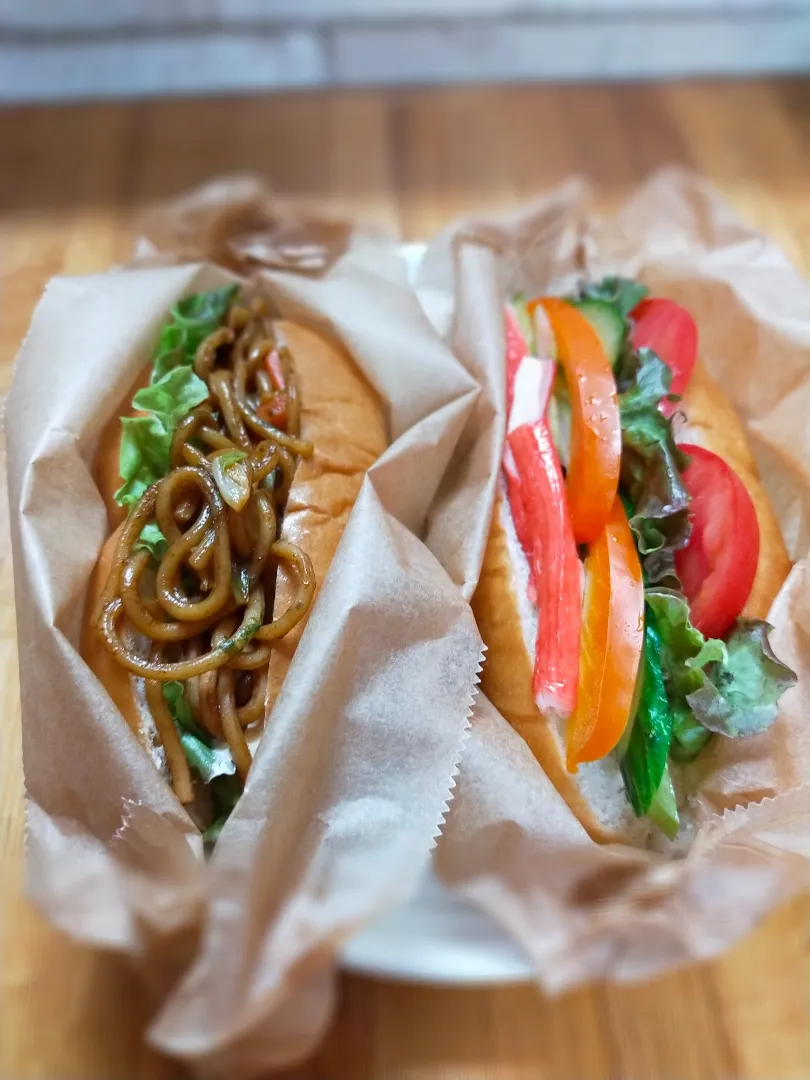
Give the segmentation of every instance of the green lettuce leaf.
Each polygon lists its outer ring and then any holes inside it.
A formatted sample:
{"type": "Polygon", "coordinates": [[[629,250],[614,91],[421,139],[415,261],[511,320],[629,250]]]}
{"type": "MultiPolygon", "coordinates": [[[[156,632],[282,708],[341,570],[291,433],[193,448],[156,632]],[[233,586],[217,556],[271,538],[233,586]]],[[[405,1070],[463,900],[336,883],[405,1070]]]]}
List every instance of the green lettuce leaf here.
{"type": "Polygon", "coordinates": [[[579,293],[579,298],[599,300],[614,305],[622,317],[626,319],[629,314],[649,293],[649,289],[644,285],[634,280],[615,276],[607,276],[598,282],[586,284],[579,293]]]}
{"type": "Polygon", "coordinates": [[[208,397],[207,386],[195,373],[191,368],[183,366],[169,371],[163,378],[147,387],[140,389],[133,398],[133,406],[138,410],[151,413],[160,419],[168,430],[173,431],[181,420],[208,397]]]}
{"type": "MultiPolygon", "coordinates": [[[[120,454],[120,473],[123,482],[114,497],[118,503],[129,508],[135,505],[148,487],[168,473],[172,436],[181,419],[208,398],[207,388],[194,372],[193,367],[196,350],[204,339],[221,325],[238,287],[234,284],[181,299],[172,309],[172,322],[163,328],[154,354],[151,384],[135,393],[133,406],[148,415],[124,418],[120,454]]],[[[160,549],[158,536],[141,536],[141,545],[156,554],[160,549]]]]}
{"type": "Polygon", "coordinates": [[[236,768],[227,746],[217,747],[211,745],[210,739],[196,723],[182,683],[177,681],[163,683],[163,692],[178,731],[183,748],[190,766],[197,772],[204,784],[208,784],[217,777],[233,775],[236,768]]]}
{"type": "Polygon", "coordinates": [[[679,583],[674,569],[674,552],[688,543],[690,532],[688,513],[689,497],[680,474],[689,460],[676,446],[672,433],[671,420],[663,416],[658,407],[661,400],[668,395],[671,378],[670,368],[650,349],[643,348],[637,351],[626,350],[620,364],[618,381],[622,439],[621,483],[635,510],[629,523],[635,535],[648,583],[664,583],[677,587],[679,583]]]}
{"type": "Polygon", "coordinates": [[[690,760],[705,745],[711,731],[730,737],[743,737],[764,732],[776,717],[778,697],[796,682],[796,675],[774,655],[768,640],[768,624],[759,620],[739,619],[726,642],[706,637],[691,624],[687,601],[681,594],[663,589],[647,590],[645,601],[655,614],[659,631],[659,653],[664,682],[673,712],[673,735],[672,756],[679,761],[690,760]]]}
{"type": "Polygon", "coordinates": [[[172,309],[173,322],[189,334],[197,336],[200,341],[222,323],[230,305],[239,288],[238,283],[232,283],[216,289],[193,294],[179,300],[172,309]]]}
{"type": "Polygon", "coordinates": [[[205,845],[209,848],[216,844],[222,831],[242,792],[242,784],[237,775],[226,775],[215,778],[210,785],[213,804],[214,821],[203,831],[203,838],[205,845]]]}
{"type": "Polygon", "coordinates": [[[171,441],[171,434],[159,418],[153,415],[140,417],[122,417],[122,431],[119,470],[123,482],[114,496],[117,503],[130,508],[136,504],[149,486],[168,472],[171,441]]]}
{"type": "Polygon", "coordinates": [[[133,546],[135,550],[148,550],[155,561],[159,562],[168,549],[168,545],[165,537],[159,527],[155,522],[148,522],[143,528],[139,537],[133,546]]]}
{"type": "Polygon", "coordinates": [[[726,646],[721,640],[708,639],[692,625],[687,599],[680,593],[673,590],[659,588],[646,590],[645,601],[655,616],[659,634],[659,653],[667,691],[673,700],[685,700],[687,695],[702,687],[705,665],[712,662],[724,662],[726,658],[726,646]]]}
{"type": "Polygon", "coordinates": [[[122,434],[120,452],[120,472],[123,482],[115,494],[117,503],[129,507],[135,505],[148,487],[167,474],[169,469],[171,442],[174,432],[181,419],[208,398],[207,386],[190,368],[181,367],[168,372],[160,381],[138,391],[133,400],[134,407],[147,413],[144,417],[122,417],[122,434]]]}
{"type": "Polygon", "coordinates": [[[708,730],[733,738],[753,736],[766,731],[777,715],[777,703],[781,695],[798,681],[795,673],[775,657],[768,639],[769,624],[761,620],[739,618],[725,644],[726,655],[724,660],[706,663],[702,685],[687,696],[687,701],[696,719],[708,730]]]}
{"type": "MultiPolygon", "coordinates": [[[[173,323],[163,327],[153,358],[152,382],[157,382],[169,372],[182,365],[190,365],[187,347],[187,336],[185,330],[173,323]]],[[[191,363],[194,363],[192,354],[191,363]]]]}
{"type": "Polygon", "coordinates": [[[172,322],[164,327],[154,354],[152,381],[157,382],[169,371],[181,365],[193,366],[197,349],[203,340],[221,325],[239,286],[234,284],[217,289],[192,295],[179,301],[172,309],[172,322]]]}
{"type": "Polygon", "coordinates": [[[209,742],[210,738],[196,722],[192,710],[185,693],[185,688],[182,682],[174,680],[163,683],[163,694],[172,715],[176,723],[202,741],[209,742]]]}
{"type": "Polygon", "coordinates": [[[186,730],[180,730],[180,740],[190,766],[196,771],[204,784],[209,784],[215,777],[235,774],[235,766],[227,746],[217,747],[211,747],[186,730]]]}

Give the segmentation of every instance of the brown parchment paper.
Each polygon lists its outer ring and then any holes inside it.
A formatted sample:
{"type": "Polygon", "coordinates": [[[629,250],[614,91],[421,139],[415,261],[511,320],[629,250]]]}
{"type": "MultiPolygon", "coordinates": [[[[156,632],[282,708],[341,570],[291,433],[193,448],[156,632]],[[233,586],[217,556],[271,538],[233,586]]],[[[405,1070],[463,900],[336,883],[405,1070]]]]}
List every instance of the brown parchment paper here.
{"type": "Polygon", "coordinates": [[[388,907],[407,899],[424,870],[450,796],[481,659],[481,640],[457,581],[475,579],[477,547],[462,540],[442,564],[418,536],[439,529],[449,501],[461,538],[478,535],[491,497],[486,467],[466,481],[463,506],[441,479],[461,450],[483,461],[493,457],[494,437],[478,414],[479,384],[442,341],[409,286],[403,257],[389,242],[278,204],[257,181],[241,180],[204,189],[154,217],[139,257],[168,264],[191,249],[198,258],[227,247],[231,267],[259,281],[282,315],[302,319],[341,339],[380,394],[386,409],[391,445],[367,476],[259,747],[245,791],[207,865],[197,830],[76,650],[87,578],[106,533],[105,514],[90,471],[98,436],[147,360],[171,305],[179,297],[225,280],[228,272],[207,264],[153,266],[49,283],[19,356],[5,416],[21,674],[29,890],[53,921],[75,937],[130,954],[156,997],[152,1042],[205,1076],[247,1077],[286,1063],[308,1052],[331,1014],[331,960],[342,942],[388,907]]]}
{"type": "Polygon", "coordinates": [[[595,279],[608,272],[639,276],[656,292],[685,303],[699,324],[701,359],[739,409],[795,564],[770,613],[775,651],[797,671],[800,684],[782,698],[778,719],[768,734],[749,740],[715,740],[691,773],[698,826],[686,853],[673,849],[659,853],[593,844],[538,766],[526,746],[481,694],[477,701],[455,794],[433,863],[442,881],[489,913],[526,951],[542,986],[557,991],[593,978],[638,979],[726,949],[771,908],[810,884],[810,636],[810,586],[807,551],[810,540],[810,288],[773,244],[741,224],[706,182],[670,169],[649,180],[611,219],[599,220],[590,213],[587,187],[577,180],[530,205],[503,216],[461,222],[430,244],[420,271],[419,287],[437,309],[442,292],[456,295],[456,315],[452,336],[460,355],[470,343],[461,321],[473,302],[490,329],[474,341],[478,369],[494,373],[481,384],[503,410],[502,302],[513,291],[562,291],[582,276],[595,279]]]}

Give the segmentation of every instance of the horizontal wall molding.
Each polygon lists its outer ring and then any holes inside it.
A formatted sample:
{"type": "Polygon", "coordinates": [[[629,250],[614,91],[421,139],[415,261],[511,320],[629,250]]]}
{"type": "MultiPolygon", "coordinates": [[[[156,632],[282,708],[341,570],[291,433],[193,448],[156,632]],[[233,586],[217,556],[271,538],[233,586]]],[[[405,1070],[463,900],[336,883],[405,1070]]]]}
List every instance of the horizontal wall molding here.
{"type": "Polygon", "coordinates": [[[614,15],[625,18],[662,14],[734,15],[743,12],[776,13],[799,13],[807,9],[807,0],[270,0],[135,0],[0,0],[0,32],[26,31],[44,33],[79,31],[93,32],[140,27],[182,27],[196,30],[214,22],[236,28],[249,24],[335,25],[352,21],[386,22],[392,20],[434,19],[584,17],[614,15]]]}
{"type": "MultiPolygon", "coordinates": [[[[414,0],[409,17],[403,15],[405,0],[335,0],[299,0],[297,19],[278,18],[292,4],[285,0],[273,3],[273,22],[258,19],[259,0],[215,0],[193,6],[197,22],[183,22],[191,7],[171,6],[173,22],[143,21],[123,28],[104,21],[84,29],[80,21],[32,25],[34,14],[54,5],[40,2],[26,7],[29,24],[9,23],[13,0],[0,0],[0,103],[263,92],[336,86],[455,84],[489,82],[619,80],[794,73],[810,71],[810,3],[701,0],[668,1],[572,0],[563,14],[561,0],[466,0],[478,16],[455,17],[462,0],[433,0],[432,16],[418,17],[423,0],[414,0]],[[360,17],[361,8],[374,9],[374,17],[360,17]],[[216,18],[227,8],[228,21],[216,18]]],[[[153,1],[110,4],[119,17],[135,7],[148,14],[153,1]]],[[[75,21],[89,5],[78,3],[70,6],[75,21]]]]}

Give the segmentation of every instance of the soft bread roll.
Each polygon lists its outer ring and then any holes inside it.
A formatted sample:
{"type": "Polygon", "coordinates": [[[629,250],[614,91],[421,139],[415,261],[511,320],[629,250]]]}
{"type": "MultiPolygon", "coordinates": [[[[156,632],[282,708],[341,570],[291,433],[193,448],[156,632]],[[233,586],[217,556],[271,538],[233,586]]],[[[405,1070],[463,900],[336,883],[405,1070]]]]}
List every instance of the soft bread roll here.
{"type": "MultiPolygon", "coordinates": [[[[317,585],[320,589],[367,471],[387,446],[385,419],[378,397],[347,353],[304,326],[284,322],[278,325],[295,360],[301,407],[301,432],[315,447],[313,458],[300,460],[288,499],[281,537],[302,547],[310,555],[317,585]],[[329,371],[329,379],[322,377],[325,370],[329,371]]],[[[306,617],[273,648],[268,685],[268,707],[272,707],[307,621],[306,617]]],[[[296,586],[280,571],[273,617],[278,618],[289,605],[296,586]]]]}
{"type": "Polygon", "coordinates": [[[104,644],[100,635],[92,625],[92,615],[106,585],[122,526],[120,524],[103,545],[89,582],[80,647],[82,657],[104,685],[113,701],[135,734],[141,735],[141,716],[135,702],[132,680],[127,670],[115,660],[104,644]]]}
{"type": "MultiPolygon", "coordinates": [[[[647,819],[637,819],[626,800],[617,764],[612,755],[600,761],[581,765],[577,774],[568,774],[565,765],[564,733],[553,720],[545,719],[534,704],[532,685],[537,614],[527,597],[529,566],[517,540],[504,492],[499,491],[479,582],[471,604],[488,651],[481,678],[482,689],[507,720],[524,739],[552,782],[594,840],[644,844],[653,828],[647,819]]],[[[697,365],[680,407],[688,419],[676,429],[677,441],[695,443],[720,455],[740,477],[753,500],[760,531],[760,554],[756,579],[743,614],[764,618],[790,569],[790,561],[767,496],[757,476],[756,467],[743,428],[730,402],[701,366],[697,365]]]]}
{"type": "Polygon", "coordinates": [[[93,467],[93,476],[106,509],[109,527],[114,530],[104,543],[90,578],[86,599],[80,644],[80,654],[108,691],[111,698],[134,733],[146,744],[147,736],[143,729],[143,716],[136,703],[133,681],[128,671],[113,658],[92,623],[93,616],[109,576],[117,543],[126,516],[126,509],[115,501],[114,496],[122,481],[119,470],[119,460],[122,428],[121,415],[139,416],[144,414],[127,406],[138,389],[148,384],[151,371],[151,362],[135,382],[127,395],[121,414],[114,415],[102,430],[93,467]]]}
{"type": "MultiPolygon", "coordinates": [[[[380,400],[344,350],[317,333],[294,323],[276,323],[275,330],[286,339],[294,361],[301,405],[301,437],[314,442],[315,452],[312,460],[300,459],[289,495],[282,537],[300,545],[311,557],[318,585],[322,583],[367,469],[387,446],[385,420],[380,400]]],[[[121,431],[120,415],[115,416],[102,432],[93,473],[114,533],[105,541],[89,583],[81,641],[81,655],[101,681],[131,727],[147,745],[150,737],[143,729],[143,714],[136,704],[135,682],[108,652],[92,623],[92,614],[105,586],[125,511],[113,499],[121,481],[118,468],[121,431]]],[[[270,671],[268,705],[273,702],[303,629],[301,624],[275,646],[270,671]]],[[[275,606],[276,617],[283,610],[293,586],[280,573],[275,606]]],[[[150,364],[128,394],[121,415],[139,415],[127,407],[135,391],[148,382],[150,364]]]]}

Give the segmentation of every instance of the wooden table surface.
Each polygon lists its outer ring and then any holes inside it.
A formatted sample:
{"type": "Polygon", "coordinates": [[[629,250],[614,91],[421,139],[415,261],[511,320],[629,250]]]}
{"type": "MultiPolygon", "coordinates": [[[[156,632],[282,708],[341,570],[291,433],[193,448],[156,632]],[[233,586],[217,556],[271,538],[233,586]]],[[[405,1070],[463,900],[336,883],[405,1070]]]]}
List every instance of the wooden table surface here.
{"type": "MultiPolygon", "coordinates": [[[[0,394],[8,388],[12,361],[45,280],[55,274],[100,270],[128,255],[134,217],[144,205],[223,171],[259,171],[285,192],[337,198],[349,210],[412,238],[424,237],[459,212],[509,205],[580,171],[594,180],[604,207],[614,205],[648,170],[674,161],[707,173],[746,218],[773,234],[802,268],[810,262],[810,81],[733,84],[354,93],[208,101],[0,110],[0,394]]],[[[334,1080],[543,1080],[739,1080],[784,1080],[810,1076],[806,902],[798,902],[770,918],[754,935],[721,960],[632,988],[588,987],[550,1001],[529,988],[466,991],[426,989],[346,977],[335,1027],[314,1060],[293,1075],[334,1080]]],[[[167,1080],[184,1074],[140,1045],[147,1014],[135,983],[118,959],[78,948],[44,923],[20,895],[23,816],[16,653],[9,552],[0,538],[0,1079],[5,1080],[167,1080]]]]}

